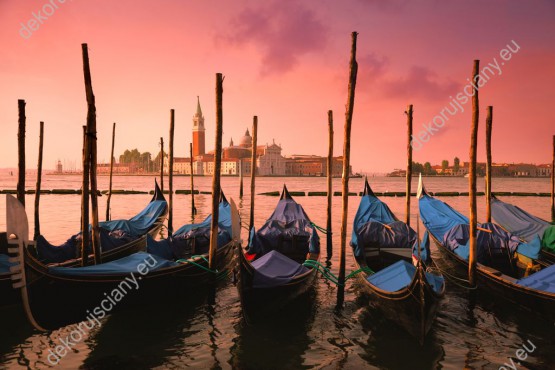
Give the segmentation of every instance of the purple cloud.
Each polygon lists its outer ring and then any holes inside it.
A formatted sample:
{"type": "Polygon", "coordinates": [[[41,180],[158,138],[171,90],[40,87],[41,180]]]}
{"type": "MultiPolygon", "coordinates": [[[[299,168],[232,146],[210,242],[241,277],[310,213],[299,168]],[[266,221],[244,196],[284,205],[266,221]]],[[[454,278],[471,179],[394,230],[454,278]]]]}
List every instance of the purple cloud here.
{"type": "Polygon", "coordinates": [[[456,82],[450,80],[443,82],[438,80],[436,73],[426,67],[416,66],[412,66],[407,76],[392,80],[383,80],[382,85],[383,91],[385,95],[390,97],[409,98],[422,97],[430,100],[445,99],[450,95],[454,93],[459,86],[456,82]]]}
{"type": "Polygon", "coordinates": [[[230,34],[227,40],[240,44],[253,44],[263,51],[261,74],[282,73],[292,70],[298,62],[300,57],[308,53],[320,50],[325,47],[328,37],[328,28],[319,20],[314,12],[296,1],[275,1],[271,3],[255,8],[248,8],[244,10],[232,21],[230,34]]]}

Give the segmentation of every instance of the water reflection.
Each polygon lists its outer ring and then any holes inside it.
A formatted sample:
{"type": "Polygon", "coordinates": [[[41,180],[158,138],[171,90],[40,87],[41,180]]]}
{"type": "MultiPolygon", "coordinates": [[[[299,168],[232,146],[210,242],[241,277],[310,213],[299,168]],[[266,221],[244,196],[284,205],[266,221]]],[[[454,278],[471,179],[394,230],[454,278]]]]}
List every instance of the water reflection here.
{"type": "Polygon", "coordinates": [[[183,346],[196,331],[190,329],[198,318],[200,307],[206,303],[206,294],[192,295],[178,304],[161,305],[157,303],[146,303],[143,307],[130,309],[112,314],[103,324],[97,332],[89,338],[92,349],[88,357],[84,361],[82,369],[119,369],[123,368],[146,369],[162,365],[172,358],[188,359],[188,355],[183,346]]]}
{"type": "Polygon", "coordinates": [[[314,288],[294,301],[278,313],[249,326],[243,319],[239,321],[236,326],[237,335],[231,348],[232,357],[230,361],[233,368],[238,369],[302,369],[307,367],[303,365],[303,355],[313,341],[308,335],[314,322],[315,304],[317,295],[314,288]]]}

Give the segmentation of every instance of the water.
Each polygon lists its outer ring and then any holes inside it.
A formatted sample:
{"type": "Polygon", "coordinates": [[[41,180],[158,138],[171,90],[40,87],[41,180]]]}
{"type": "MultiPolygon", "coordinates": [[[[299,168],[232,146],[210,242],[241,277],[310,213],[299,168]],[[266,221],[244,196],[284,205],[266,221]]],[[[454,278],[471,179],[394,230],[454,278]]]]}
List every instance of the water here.
{"type": "MultiPolygon", "coordinates": [[[[336,288],[320,278],[310,296],[267,323],[249,326],[241,319],[241,309],[236,289],[230,281],[218,290],[215,304],[208,304],[202,296],[188,305],[177,307],[152,305],[111,315],[83,341],[75,345],[56,367],[62,369],[149,369],[199,368],[226,369],[359,369],[363,368],[398,369],[474,368],[499,369],[524,344],[535,349],[517,369],[552,369],[555,365],[555,324],[534,317],[512,305],[482,294],[474,295],[450,282],[431,333],[422,347],[394,324],[369,307],[368,299],[359,295],[356,284],[347,285],[344,309],[335,310],[336,288]]],[[[44,334],[30,328],[19,306],[0,310],[0,368],[49,368],[48,350],[72,330],[67,328],[44,334]]],[[[41,200],[41,231],[52,243],[59,243],[79,229],[80,196],[76,195],[42,195],[41,200]]],[[[257,193],[279,190],[285,182],[291,191],[326,191],[325,178],[258,178],[257,193]]],[[[549,179],[512,179],[494,179],[494,191],[549,192],[549,179]]],[[[149,200],[149,195],[115,195],[111,198],[113,218],[126,218],[138,212],[149,200]]],[[[248,179],[245,179],[245,198],[239,199],[239,178],[223,177],[222,187],[228,197],[236,201],[244,220],[248,220],[250,205],[248,179]]],[[[507,201],[522,207],[542,218],[549,219],[549,197],[502,197],[507,201]]],[[[296,197],[316,224],[326,226],[326,197],[296,197]]],[[[426,187],[431,191],[468,191],[467,178],[425,178],[426,187]]],[[[114,177],[114,189],[152,190],[153,177],[114,177]]],[[[190,196],[174,195],[174,228],[190,221],[190,196]]],[[[80,177],[45,175],[42,189],[80,188],[80,177]]],[[[333,197],[334,255],[332,259],[332,272],[337,273],[339,242],[341,197],[333,197]]],[[[256,202],[255,225],[260,226],[274,209],[278,197],[257,196],[256,202]]],[[[374,191],[404,191],[404,178],[369,178],[374,191]]],[[[203,219],[209,211],[211,197],[199,194],[195,199],[199,214],[196,220],[203,219]]],[[[383,199],[400,218],[404,216],[405,198],[387,197],[383,199]]],[[[464,214],[468,213],[467,197],[445,197],[445,201],[464,214]]],[[[0,189],[15,188],[15,178],[0,172],[0,189]]],[[[349,197],[348,236],[359,198],[349,197]]],[[[210,192],[211,178],[195,178],[196,189],[210,192]]],[[[188,189],[189,177],[175,177],[175,189],[188,189]]],[[[350,179],[350,191],[362,191],[363,179],[350,179]]],[[[484,218],[484,196],[478,199],[479,220],[484,218]]],[[[355,269],[351,252],[347,250],[347,272],[355,269]]],[[[99,177],[99,189],[107,189],[108,177],[99,177]]],[[[100,216],[105,214],[106,197],[100,197],[100,216]]],[[[417,202],[413,197],[411,211],[414,220],[417,212],[417,202]]],[[[341,191],[341,179],[334,179],[334,191],[341,191]]],[[[27,196],[26,203],[31,210],[35,196],[27,196]]],[[[5,197],[0,196],[0,213],[5,209],[5,197]]],[[[3,213],[0,217],[0,230],[6,227],[3,213]]],[[[35,179],[29,177],[27,187],[33,188],[35,179]]],[[[483,179],[479,179],[478,190],[483,192],[483,179]]]]}

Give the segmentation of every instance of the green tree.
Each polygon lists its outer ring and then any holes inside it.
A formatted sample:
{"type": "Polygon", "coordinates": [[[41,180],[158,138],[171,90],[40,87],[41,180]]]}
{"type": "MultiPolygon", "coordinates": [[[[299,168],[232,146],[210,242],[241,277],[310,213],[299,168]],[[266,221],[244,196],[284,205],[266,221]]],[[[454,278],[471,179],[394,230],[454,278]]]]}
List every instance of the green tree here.
{"type": "Polygon", "coordinates": [[[458,172],[460,168],[460,159],[457,157],[455,157],[453,163],[453,169],[454,173],[458,173],[458,172]]]}
{"type": "Polygon", "coordinates": [[[436,174],[436,173],[435,169],[434,171],[429,161],[424,164],[424,173],[425,175],[429,175],[436,174]]]}
{"type": "Polygon", "coordinates": [[[442,172],[445,173],[449,166],[449,164],[448,160],[443,160],[442,163],[442,172]]]}

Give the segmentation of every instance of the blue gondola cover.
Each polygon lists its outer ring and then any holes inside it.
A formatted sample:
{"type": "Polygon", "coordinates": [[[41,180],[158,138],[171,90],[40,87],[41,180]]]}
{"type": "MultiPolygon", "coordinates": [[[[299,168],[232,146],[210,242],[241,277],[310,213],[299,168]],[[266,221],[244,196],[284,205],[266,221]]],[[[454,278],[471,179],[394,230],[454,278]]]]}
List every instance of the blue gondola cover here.
{"type": "Polygon", "coordinates": [[[536,217],[516,206],[504,202],[496,198],[493,198],[491,204],[493,218],[497,223],[514,234],[526,241],[532,241],[536,236],[543,237],[545,230],[552,225],[543,219],[536,217]]]}
{"type": "Polygon", "coordinates": [[[137,273],[140,265],[145,263],[148,267],[148,271],[155,271],[164,268],[178,265],[178,263],[164,259],[158,256],[143,252],[138,252],[123,258],[109,262],[103,263],[98,265],[94,265],[82,267],[49,267],[49,272],[56,275],[75,276],[115,275],[137,273]]]}
{"type": "Polygon", "coordinates": [[[277,251],[273,250],[253,262],[252,265],[255,269],[255,273],[253,279],[253,288],[266,288],[283,285],[291,281],[296,276],[307,272],[309,269],[295,261],[282,254],[277,251]]]}
{"type": "Polygon", "coordinates": [[[516,283],[530,288],[548,292],[555,293],[555,265],[552,265],[520,280],[516,283]]]}
{"type": "Polygon", "coordinates": [[[312,253],[319,253],[320,248],[319,237],[309,218],[305,212],[303,207],[290,198],[285,198],[280,200],[273,213],[263,226],[256,232],[253,235],[247,251],[252,254],[263,255],[273,250],[285,247],[292,247],[292,238],[299,239],[299,245],[304,244],[303,241],[309,243],[308,251],[312,253]]]}
{"type": "MultiPolygon", "coordinates": [[[[393,292],[401,290],[409,286],[416,272],[416,267],[409,263],[403,260],[400,260],[368,277],[367,280],[373,285],[382,290],[393,292]]],[[[441,292],[444,282],[444,277],[428,273],[425,273],[426,279],[436,292],[441,292]]]]}

